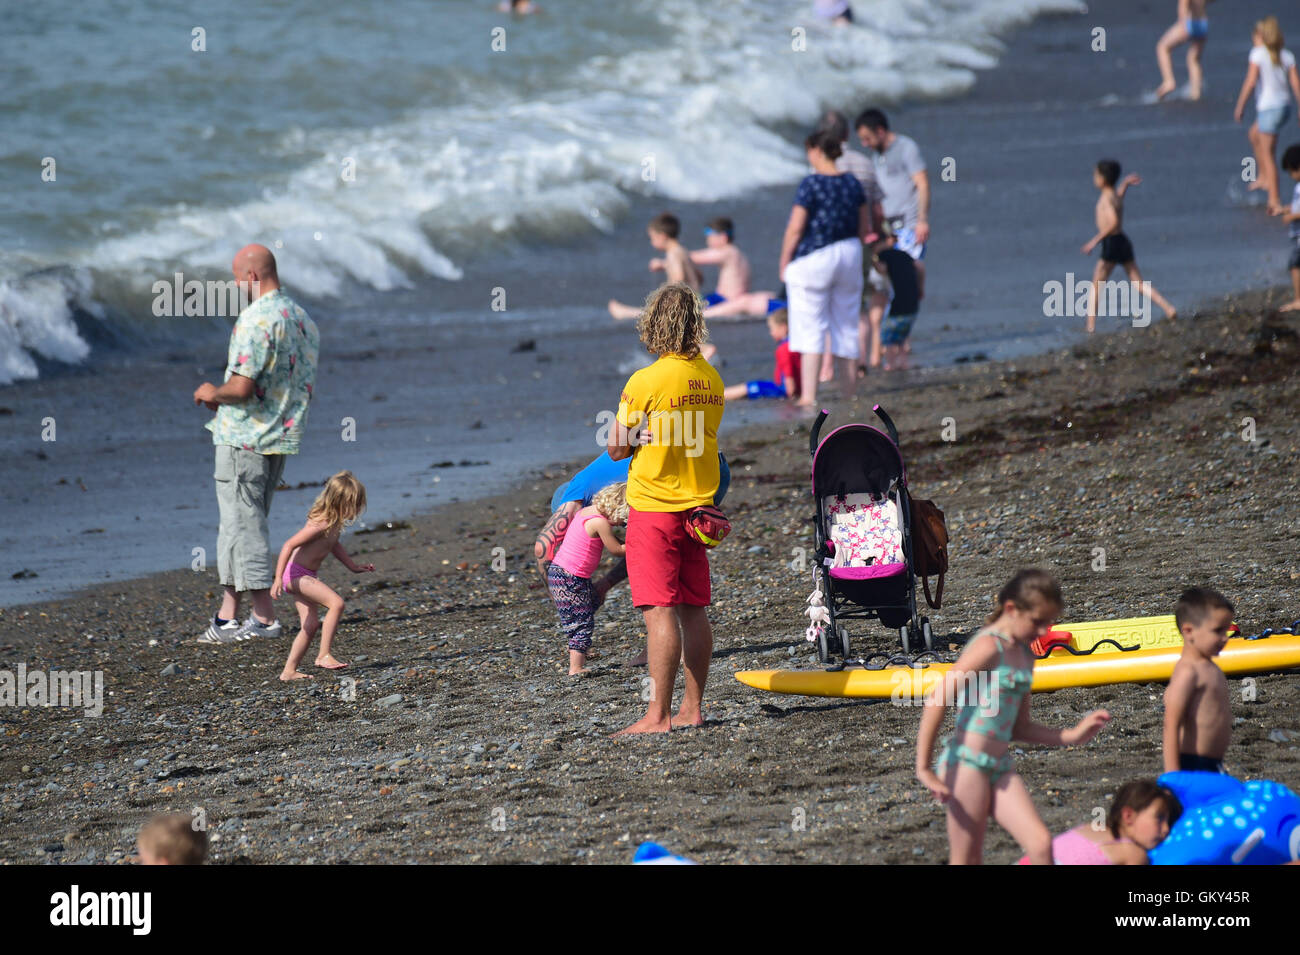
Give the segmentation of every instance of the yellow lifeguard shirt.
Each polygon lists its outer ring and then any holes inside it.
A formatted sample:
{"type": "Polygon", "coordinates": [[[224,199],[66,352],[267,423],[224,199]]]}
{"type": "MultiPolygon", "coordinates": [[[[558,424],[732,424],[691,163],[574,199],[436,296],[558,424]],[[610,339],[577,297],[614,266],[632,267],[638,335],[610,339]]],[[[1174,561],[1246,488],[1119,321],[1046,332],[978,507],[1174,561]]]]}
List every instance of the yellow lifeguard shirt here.
{"type": "Polygon", "coordinates": [[[679,355],[664,355],[648,367],[633,374],[623,389],[617,416],[619,423],[634,431],[648,424],[652,437],[651,443],[635,446],[628,478],[627,501],[634,509],[650,512],[674,512],[712,503],[720,481],[717,435],[725,404],[723,381],[715,369],[700,355],[690,360],[679,355]]]}

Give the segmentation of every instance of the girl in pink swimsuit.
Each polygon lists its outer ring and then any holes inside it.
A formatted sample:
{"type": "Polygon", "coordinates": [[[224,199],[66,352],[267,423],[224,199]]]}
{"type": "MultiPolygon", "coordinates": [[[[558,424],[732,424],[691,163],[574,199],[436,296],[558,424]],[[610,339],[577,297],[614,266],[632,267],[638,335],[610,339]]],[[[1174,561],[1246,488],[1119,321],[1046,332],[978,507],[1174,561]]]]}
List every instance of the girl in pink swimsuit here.
{"type": "Polygon", "coordinates": [[[342,471],[331,477],[309,511],[307,524],[284,544],[280,553],[271,594],[273,599],[286,592],[294,595],[300,619],[300,630],[292,646],[280,679],[284,681],[311,677],[297,670],[319,626],[321,636],[319,651],[314,663],[317,667],[334,670],[348,666],[331,655],[332,642],[344,608],[344,599],[317,577],[318,568],[331,553],[353,573],[374,572],[374,564],[356,565],[339,540],[343,527],[354,522],[366,507],[366,488],[348,471],[342,471]],[[328,609],[322,626],[318,619],[318,606],[324,606],[328,609]]]}
{"type": "MultiPolygon", "coordinates": [[[[1055,837],[1051,844],[1056,865],[1149,865],[1148,853],[1164,840],[1181,813],[1181,805],[1174,793],[1151,780],[1136,780],[1126,783],[1116,794],[1103,828],[1097,820],[1077,827],[1055,837]]],[[[1029,864],[1029,856],[1020,859],[1018,864],[1029,864]]]]}

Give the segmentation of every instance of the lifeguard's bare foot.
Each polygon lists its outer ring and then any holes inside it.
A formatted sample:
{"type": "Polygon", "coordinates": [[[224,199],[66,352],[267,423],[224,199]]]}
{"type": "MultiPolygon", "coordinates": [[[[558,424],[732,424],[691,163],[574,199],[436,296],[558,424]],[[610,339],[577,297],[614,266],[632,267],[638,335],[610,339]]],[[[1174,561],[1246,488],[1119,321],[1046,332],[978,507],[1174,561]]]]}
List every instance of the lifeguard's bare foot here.
{"type": "Polygon", "coordinates": [[[704,720],[701,713],[697,711],[693,714],[687,714],[680,711],[670,719],[670,724],[673,729],[699,727],[704,725],[704,720]]]}
{"type": "Polygon", "coordinates": [[[346,668],[349,664],[339,661],[331,655],[323,657],[317,658],[315,665],[320,668],[330,670],[337,670],[346,668]]]}
{"type": "Polygon", "coordinates": [[[1160,100],[1172,93],[1176,88],[1176,83],[1172,82],[1164,82],[1155,91],[1155,96],[1157,100],[1160,100]]]}
{"type": "Polygon", "coordinates": [[[671,720],[653,721],[648,717],[644,717],[623,730],[613,734],[611,738],[617,738],[626,736],[656,733],[667,733],[672,729],[671,720]]]}
{"type": "Polygon", "coordinates": [[[311,675],[294,670],[295,671],[290,671],[282,672],[279,679],[286,682],[294,680],[305,679],[314,679],[311,675]]]}

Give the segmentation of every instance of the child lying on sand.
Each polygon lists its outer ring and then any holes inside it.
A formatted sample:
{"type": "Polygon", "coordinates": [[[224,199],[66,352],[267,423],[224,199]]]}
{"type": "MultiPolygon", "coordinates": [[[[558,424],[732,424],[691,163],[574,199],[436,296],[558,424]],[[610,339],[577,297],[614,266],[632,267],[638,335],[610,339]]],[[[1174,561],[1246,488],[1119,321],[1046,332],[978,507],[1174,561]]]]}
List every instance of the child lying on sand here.
{"type": "MultiPolygon", "coordinates": [[[[1148,853],[1167,837],[1171,827],[1181,814],[1181,805],[1174,793],[1151,780],[1135,780],[1124,784],[1116,794],[1104,827],[1095,822],[1079,826],[1055,837],[1052,842],[1053,861],[1057,865],[1146,865],[1150,863],[1148,853]]],[[[1030,864],[1027,854],[1017,864],[1030,864]]]]}
{"type": "MultiPolygon", "coordinates": [[[[707,308],[703,312],[705,319],[732,317],[753,317],[766,315],[784,305],[770,291],[749,292],[751,273],[748,259],[734,242],[734,224],[729,218],[721,217],[711,221],[706,231],[707,248],[689,252],[692,262],[699,266],[717,266],[719,270],[716,291],[705,297],[707,308]]],[[[661,260],[654,260],[650,265],[653,270],[661,260]]]]}

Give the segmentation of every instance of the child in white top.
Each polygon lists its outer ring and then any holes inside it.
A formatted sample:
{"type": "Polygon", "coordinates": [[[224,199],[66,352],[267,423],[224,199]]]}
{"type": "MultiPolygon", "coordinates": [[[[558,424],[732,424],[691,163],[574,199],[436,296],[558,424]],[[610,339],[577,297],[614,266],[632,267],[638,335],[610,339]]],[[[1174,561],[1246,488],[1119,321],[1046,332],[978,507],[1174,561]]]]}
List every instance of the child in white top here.
{"type": "Polygon", "coordinates": [[[1284,40],[1277,18],[1270,16],[1256,23],[1252,36],[1253,47],[1249,56],[1248,70],[1240,91],[1234,114],[1234,120],[1241,123],[1246,101],[1253,89],[1255,93],[1256,119],[1248,134],[1255,156],[1257,168],[1256,181],[1248,188],[1267,191],[1269,213],[1277,215],[1280,208],[1279,179],[1274,155],[1278,136],[1291,113],[1291,92],[1300,102],[1300,83],[1294,55],[1284,47],[1284,40]]]}

